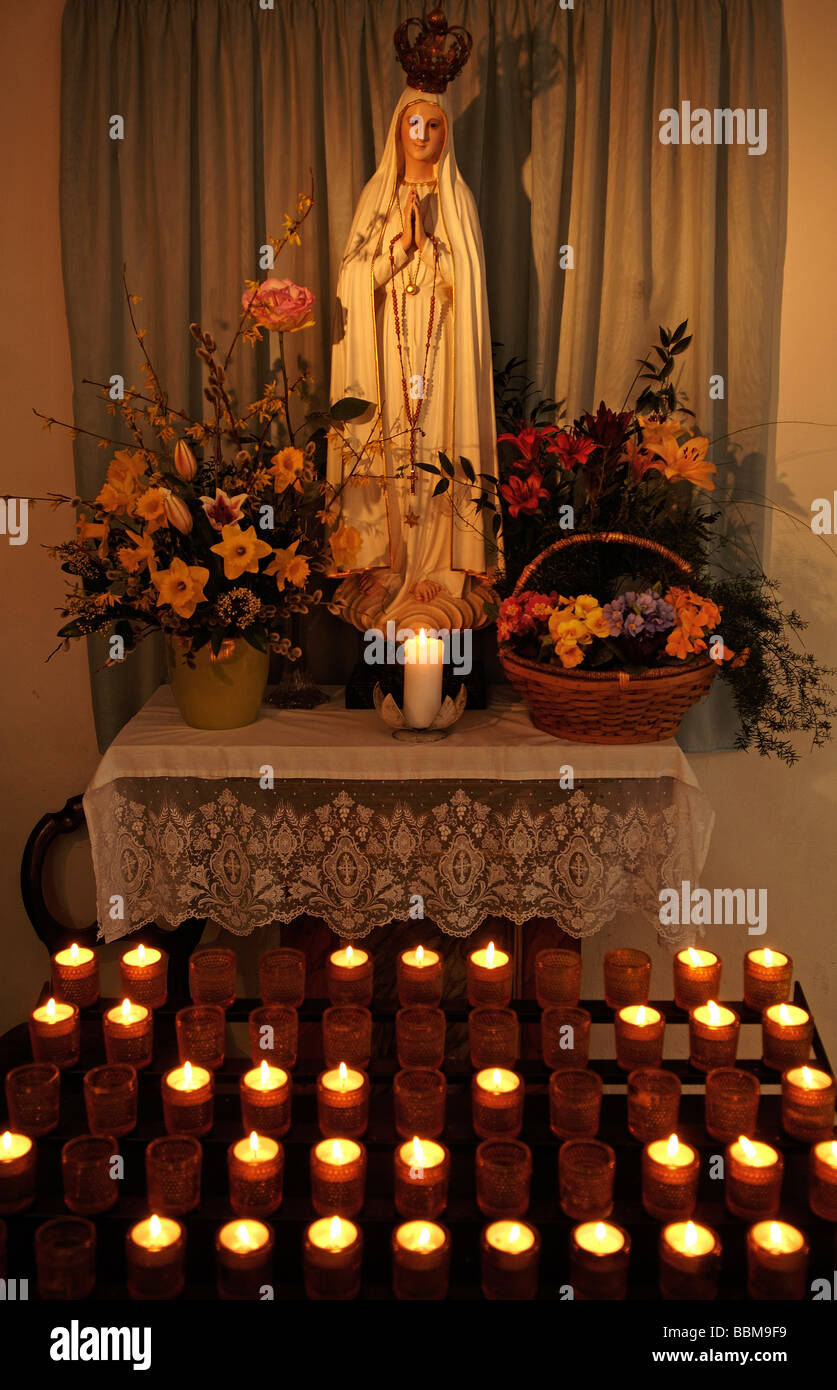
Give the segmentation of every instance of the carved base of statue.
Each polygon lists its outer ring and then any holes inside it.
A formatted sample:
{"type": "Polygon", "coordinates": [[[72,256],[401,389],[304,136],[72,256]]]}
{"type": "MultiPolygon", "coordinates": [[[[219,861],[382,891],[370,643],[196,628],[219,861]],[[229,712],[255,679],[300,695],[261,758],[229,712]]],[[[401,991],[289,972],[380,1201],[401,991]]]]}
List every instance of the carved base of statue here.
{"type": "Polygon", "coordinates": [[[403,577],[389,570],[349,576],[340,583],[332,599],[332,611],[361,631],[373,629],[385,631],[388,622],[394,622],[396,632],[401,629],[444,631],[481,627],[492,620],[486,613],[486,605],[497,605],[498,599],[487,579],[479,576],[465,576],[461,595],[457,596],[434,580],[419,581],[408,594],[403,594],[403,577]]]}

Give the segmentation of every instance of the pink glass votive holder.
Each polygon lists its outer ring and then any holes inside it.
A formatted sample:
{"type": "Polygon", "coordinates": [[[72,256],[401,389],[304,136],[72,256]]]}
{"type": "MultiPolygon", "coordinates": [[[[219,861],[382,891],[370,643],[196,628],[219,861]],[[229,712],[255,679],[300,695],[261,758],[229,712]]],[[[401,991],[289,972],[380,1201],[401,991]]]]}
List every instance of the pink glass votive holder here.
{"type": "Polygon", "coordinates": [[[396,1014],[396,1048],[398,1063],[400,1068],[425,1067],[439,1069],[443,1064],[445,1053],[446,1019],[443,1011],[439,1008],[423,1005],[401,1007],[396,1014]]]}
{"type": "Polygon", "coordinates": [[[142,944],[123,953],[120,961],[121,995],[153,1011],[166,1003],[167,991],[168,953],[155,948],[147,948],[142,944]]]}
{"type": "Polygon", "coordinates": [[[833,1138],[835,1118],[835,1097],[837,1090],[833,1077],[817,1068],[797,1067],[785,1071],[782,1076],[781,1106],[782,1128],[789,1135],[803,1142],[812,1143],[833,1138]]]}
{"type": "Polygon", "coordinates": [[[36,1176],[37,1154],[35,1140],[26,1135],[5,1130],[0,1135],[0,1213],[9,1214],[22,1210],[33,1203],[36,1191],[36,1176]]]}
{"type": "Polygon", "coordinates": [[[420,946],[412,950],[400,952],[397,962],[397,989],[399,1001],[403,1008],[415,1005],[438,1006],[442,996],[443,968],[441,957],[438,952],[420,946]]]}
{"type": "Polygon", "coordinates": [[[112,1137],[81,1135],[65,1143],[62,1149],[61,1162],[65,1205],[74,1213],[87,1216],[101,1213],[115,1206],[119,1195],[118,1179],[113,1175],[113,1159],[119,1155],[119,1146],[112,1137]]]}
{"type": "Polygon", "coordinates": [[[96,1230],[92,1221],[76,1216],[61,1216],[48,1221],[37,1228],[34,1239],[38,1292],[40,1299],[74,1301],[89,1297],[95,1285],[96,1247],[96,1230]]]}
{"type": "Polygon", "coordinates": [[[537,1293],[540,1246],[540,1235],[534,1227],[523,1221],[498,1220],[483,1228],[480,1241],[482,1293],[487,1300],[533,1300],[537,1293]]]}
{"type": "Polygon", "coordinates": [[[722,961],[716,953],[700,948],[688,947],[675,954],[673,965],[673,984],[675,1005],[689,1012],[696,1007],[719,998],[722,961]]]}
{"type": "Polygon", "coordinates": [[[450,1151],[432,1140],[415,1138],[396,1147],[394,1158],[394,1185],[395,1207],[398,1214],[408,1219],[437,1219],[444,1211],[447,1205],[450,1170],[450,1151]]]}
{"type": "Polygon", "coordinates": [[[661,1067],[664,1044],[665,1020],[659,1011],[645,1004],[624,1006],[616,1013],[614,1021],[616,1056],[617,1064],[623,1071],[630,1072],[638,1068],[661,1067]]]}
{"type": "Polygon", "coordinates": [[[97,956],[93,950],[73,943],[71,947],[58,952],[52,956],[52,985],[54,997],[65,1002],[75,1004],[80,1010],[95,1005],[99,996],[99,970],[97,956]]]}
{"type": "Polygon", "coordinates": [[[79,1011],[76,1005],[50,999],[47,1004],[37,1007],[29,1016],[29,1033],[33,1059],[39,1063],[52,1063],[62,1070],[75,1066],[78,1062],[80,1047],[80,1026],[79,1011]]]}
{"type": "Polygon", "coordinates": [[[217,1229],[215,1240],[217,1288],[221,1300],[239,1300],[260,1301],[265,1286],[272,1286],[273,1270],[274,1235],[273,1228],[255,1219],[238,1217],[217,1229]]]}
{"type": "Polygon", "coordinates": [[[513,1068],[519,1057],[519,1024],[517,1014],[511,1009],[486,1006],[480,1006],[470,1011],[468,1020],[471,1066],[477,1070],[489,1067],[500,1067],[513,1068]]]}
{"type": "Polygon", "coordinates": [[[712,1070],[707,1074],[705,1088],[705,1128],[711,1137],[726,1143],[733,1142],[740,1134],[751,1134],[755,1132],[759,1105],[760,1089],[758,1077],[737,1067],[723,1067],[712,1070]]]}
{"type": "Polygon", "coordinates": [[[298,1052],[298,1016],[295,1008],[288,1005],[270,1004],[256,1008],[250,1013],[248,1022],[251,1059],[256,1067],[265,1059],[273,1065],[291,1071],[296,1064],[298,1052]]]}
{"type": "Polygon", "coordinates": [[[775,1216],[779,1209],[784,1167],[783,1156],[770,1145],[758,1141],[752,1142],[743,1137],[727,1146],[725,1168],[725,1203],[731,1214],[743,1220],[753,1221],[775,1216]]]}
{"type": "Polygon", "coordinates": [[[10,1126],[13,1131],[33,1137],[46,1134],[57,1128],[59,1121],[60,1093],[60,1070],[52,1063],[30,1063],[13,1068],[6,1074],[5,1089],[10,1126]]]}
{"type": "Polygon", "coordinates": [[[762,1301],[801,1301],[807,1296],[807,1268],[809,1252],[809,1243],[803,1232],[787,1223],[766,1220],[755,1223],[749,1227],[746,1240],[748,1275],[748,1292],[751,1299],[762,1301]]]}
{"type": "Polygon", "coordinates": [[[588,1010],[570,1005],[552,1005],[543,1010],[541,1021],[541,1038],[544,1063],[550,1070],[577,1069],[586,1068],[589,1059],[591,1016],[588,1010]]]}
{"type": "Polygon", "coordinates": [[[447,1297],[451,1251],[451,1239],[448,1229],[436,1222],[416,1220],[402,1224],[393,1232],[391,1241],[394,1293],[397,1300],[441,1301],[447,1297]]]}
{"type": "Polygon", "coordinates": [[[604,983],[605,1001],[610,1008],[617,1010],[629,1005],[647,1003],[650,988],[651,962],[650,956],[642,950],[631,948],[616,948],[606,952],[604,958],[604,983]]]}
{"type": "Polygon", "coordinates": [[[199,1206],[201,1193],[202,1147],[198,1139],[185,1135],[161,1137],[150,1141],[145,1150],[145,1163],[148,1205],[151,1211],[172,1216],[185,1215],[199,1206]]]}
{"type": "Polygon", "coordinates": [[[813,1034],[813,1021],[807,1011],[794,1005],[782,1003],[769,1006],[762,1014],[762,1044],[764,1065],[781,1072],[799,1066],[803,1066],[809,1061],[813,1034]]]}
{"type": "Polygon", "coordinates": [[[472,1121],[475,1132],[482,1139],[498,1138],[516,1138],[522,1130],[525,1090],[523,1079],[516,1073],[506,1068],[488,1068],[476,1073],[472,1080],[472,1121]]]}
{"type": "Polygon", "coordinates": [[[481,1142],[476,1149],[476,1190],[477,1204],[481,1213],[492,1220],[524,1216],[529,1206],[533,1162],[531,1148],[517,1139],[488,1139],[481,1142]]]}
{"type": "Polygon", "coordinates": [[[153,1054],[153,1012],[145,1006],[136,1004],[128,999],[106,1011],[102,1018],[106,1059],[110,1063],[126,1063],[140,1070],[150,1065],[153,1054]]]}
{"type": "Polygon", "coordinates": [[[99,1137],[119,1137],[134,1131],[137,1123],[138,1089],[138,1077],[136,1069],[131,1064],[105,1064],[90,1070],[84,1075],[84,1092],[88,1129],[91,1135],[99,1137]]]}
{"type": "Polygon", "coordinates": [[[184,1227],[177,1221],[169,1217],[155,1215],[133,1225],[125,1234],[126,1277],[129,1296],[136,1300],[160,1300],[177,1298],[182,1292],[185,1285],[184,1263],[185,1259],[186,1235],[184,1227]]]}
{"type": "Polygon", "coordinates": [[[576,1221],[602,1220],[612,1213],[616,1158],[614,1150],[608,1145],[597,1140],[583,1139],[570,1139],[561,1144],[558,1157],[559,1197],[561,1207],[565,1215],[576,1221]]]}
{"type": "Polygon", "coordinates": [[[418,1134],[422,1138],[437,1139],[444,1130],[447,1089],[446,1077],[439,1069],[402,1069],[394,1076],[393,1089],[395,1128],[400,1138],[411,1139],[418,1134]]]}
{"type": "Polygon", "coordinates": [[[281,1138],[289,1131],[291,1123],[291,1108],[292,1082],[289,1073],[264,1061],[241,1076],[239,1087],[242,1121],[242,1127],[247,1134],[253,1131],[275,1138],[281,1138]]]}
{"type": "Polygon", "coordinates": [[[563,1139],[595,1137],[599,1129],[603,1089],[603,1084],[600,1075],[596,1072],[585,1069],[552,1072],[549,1082],[549,1098],[550,1128],[556,1136],[563,1139]]]}
{"type": "Polygon", "coordinates": [[[668,1222],[686,1220],[691,1217],[696,1206],[700,1164],[699,1155],[690,1145],[680,1142],[675,1147],[670,1140],[660,1139],[645,1145],[642,1157],[642,1200],[645,1211],[655,1219],[668,1222]]]}
{"type": "Polygon", "coordinates": [[[666,1301],[711,1301],[717,1297],[721,1260],[721,1240],[714,1230],[701,1224],[680,1222],[670,1224],[661,1230],[658,1244],[660,1297],[666,1301]]]}
{"type": "Polygon", "coordinates": [[[734,1067],[736,1061],[740,1027],[739,1017],[734,1011],[712,1001],[698,1006],[689,1014],[689,1034],[690,1064],[696,1069],[707,1072],[720,1068],[734,1067]]]}
{"type": "Polygon", "coordinates": [[[178,1055],[181,1064],[187,1060],[213,1071],[223,1066],[225,1055],[226,1014],[224,1008],[217,1004],[195,1004],[177,1011],[175,1020],[178,1055]]]}
{"type": "Polygon", "coordinates": [[[468,1003],[472,1008],[484,1005],[506,1007],[510,1002],[513,983],[513,968],[510,955],[490,942],[486,948],[480,948],[469,954],[467,962],[467,991],[468,1003]]]}
{"type": "Polygon", "coordinates": [[[793,968],[792,958],[785,953],[762,948],[757,948],[746,953],[744,959],[743,992],[744,1003],[749,1007],[762,1012],[771,1005],[787,1001],[790,996],[793,968]]]}
{"type": "Polygon", "coordinates": [[[317,1215],[328,1216],[354,1217],[359,1214],[365,1202],[367,1155],[365,1146],[350,1138],[322,1139],[310,1149],[310,1176],[312,1205],[317,1215]]]}
{"type": "Polygon", "coordinates": [[[811,1146],[809,1162],[809,1205],[812,1212],[824,1220],[837,1223],[837,1141],[833,1140],[822,1141],[811,1146]]]}
{"type": "Polygon", "coordinates": [[[341,1005],[328,1008],[323,1012],[322,1025],[323,1057],[327,1068],[337,1067],[341,1061],[358,1070],[364,1070],[368,1067],[371,1056],[372,1040],[372,1014],[368,1008],[354,1005],[341,1005]]]}
{"type": "Polygon", "coordinates": [[[277,1004],[298,1009],[305,999],[306,977],[306,959],[303,952],[289,947],[279,947],[262,953],[258,961],[260,994],[263,1004],[277,1004]]]}
{"type": "Polygon", "coordinates": [[[363,1239],[361,1230],[351,1222],[337,1216],[323,1216],[308,1227],[303,1238],[303,1264],[306,1295],[310,1300],[346,1301],[356,1298],[360,1292],[363,1239]]]}
{"type": "Polygon", "coordinates": [[[574,1227],[570,1237],[570,1280],[575,1299],[584,1300],[622,1301],[627,1297],[627,1285],[631,1246],[629,1232],[611,1223],[590,1221],[574,1227]]]}
{"type": "Polygon", "coordinates": [[[283,1197],[284,1163],[284,1150],[280,1141],[255,1133],[230,1144],[227,1151],[227,1160],[231,1211],[238,1216],[265,1217],[273,1215],[281,1205],[283,1197]]]}
{"type": "Polygon", "coordinates": [[[368,1126],[370,1089],[367,1073],[342,1065],[338,1068],[329,1069],[321,1073],[317,1079],[317,1099],[318,1121],[322,1136],[326,1138],[341,1137],[360,1139],[368,1126]]]}
{"type": "Polygon", "coordinates": [[[635,1139],[646,1142],[665,1137],[676,1131],[682,1090],[681,1082],[675,1073],[654,1066],[654,1068],[639,1068],[629,1074],[627,1082],[627,1114],[629,1131],[635,1139]]]}
{"type": "Polygon", "coordinates": [[[222,947],[208,947],[195,950],[189,958],[189,984],[192,1001],[196,1004],[217,1004],[226,1009],[232,1006],[236,997],[236,957],[233,949],[222,947]]]}
{"type": "Polygon", "coordinates": [[[212,1127],[214,1118],[214,1081],[213,1072],[188,1062],[166,1072],[161,1083],[164,1124],[167,1134],[187,1133],[199,1138],[209,1133],[212,1127]]]}
{"type": "Polygon", "coordinates": [[[331,1005],[349,1004],[367,1008],[371,1002],[373,993],[373,959],[367,951],[349,946],[332,952],[327,961],[327,992],[331,1005]]]}
{"type": "Polygon", "coordinates": [[[537,952],[535,959],[535,991],[538,1004],[544,1010],[555,1005],[577,1005],[580,997],[582,962],[580,952],[561,948],[548,948],[537,952]]]}

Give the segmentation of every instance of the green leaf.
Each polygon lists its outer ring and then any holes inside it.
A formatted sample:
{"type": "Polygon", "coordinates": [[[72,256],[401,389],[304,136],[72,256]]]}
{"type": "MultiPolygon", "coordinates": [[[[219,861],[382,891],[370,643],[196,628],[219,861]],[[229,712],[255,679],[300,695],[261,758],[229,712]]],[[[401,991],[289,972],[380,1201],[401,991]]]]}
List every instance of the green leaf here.
{"type": "Polygon", "coordinates": [[[501,517],[499,513],[495,513],[492,517],[491,524],[492,530],[495,537],[498,536],[501,525],[501,517]]]}
{"type": "Polygon", "coordinates": [[[434,488],[432,495],[434,497],[440,495],[448,490],[451,481],[447,478],[441,478],[434,488]]]}
{"type": "Polygon", "coordinates": [[[224,640],[224,631],[220,628],[215,628],[211,630],[210,638],[210,642],[212,653],[217,656],[224,640]]]}
{"type": "Polygon", "coordinates": [[[330,417],[336,421],[348,421],[363,415],[373,403],[356,397],[348,396],[334,403],[330,408],[330,417]]]}
{"type": "Polygon", "coordinates": [[[440,469],[435,465],[417,461],[415,465],[419,470],[435,475],[433,476],[440,476],[440,469]]]}
{"type": "Polygon", "coordinates": [[[470,483],[475,483],[476,479],[475,471],[473,465],[470,460],[463,456],[460,459],[460,463],[463,471],[467,479],[470,483]]]}
{"type": "Polygon", "coordinates": [[[685,331],[689,320],[684,320],[678,325],[673,334],[671,339],[672,343],[677,342],[685,331]]]}
{"type": "Polygon", "coordinates": [[[455,471],[450,459],[445,453],[440,451],[439,454],[439,458],[442,469],[451,479],[455,476],[455,471]]]}
{"type": "Polygon", "coordinates": [[[263,628],[259,625],[250,628],[244,631],[243,635],[248,644],[257,650],[264,653],[268,651],[267,635],[263,628]]]}
{"type": "Polygon", "coordinates": [[[660,331],[660,340],[664,347],[668,347],[671,341],[671,338],[669,333],[661,328],[660,331]]]}
{"type": "Polygon", "coordinates": [[[676,355],[686,350],[691,343],[693,335],[689,335],[671,346],[671,350],[672,354],[676,355]]]}

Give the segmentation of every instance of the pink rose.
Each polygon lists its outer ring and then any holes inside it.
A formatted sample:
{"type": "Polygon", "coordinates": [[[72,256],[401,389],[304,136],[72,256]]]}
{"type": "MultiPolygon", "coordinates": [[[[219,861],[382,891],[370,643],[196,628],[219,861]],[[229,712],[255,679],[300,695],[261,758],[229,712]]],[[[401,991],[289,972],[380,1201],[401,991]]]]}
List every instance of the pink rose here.
{"type": "Polygon", "coordinates": [[[311,312],[316,296],[308,289],[300,286],[289,279],[279,280],[268,277],[255,291],[248,289],[242,297],[242,306],[259,326],[278,332],[294,332],[314,324],[311,312]]]}

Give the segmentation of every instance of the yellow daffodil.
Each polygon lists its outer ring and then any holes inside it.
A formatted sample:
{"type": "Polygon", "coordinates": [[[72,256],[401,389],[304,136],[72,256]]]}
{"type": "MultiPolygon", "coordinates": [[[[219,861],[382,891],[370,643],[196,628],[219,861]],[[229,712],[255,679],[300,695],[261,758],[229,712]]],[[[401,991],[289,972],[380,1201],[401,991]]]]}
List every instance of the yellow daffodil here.
{"type": "Polygon", "coordinates": [[[273,456],[271,463],[271,473],[276,494],[282,494],[291,484],[297,484],[297,490],[301,490],[297,480],[304,466],[304,456],[300,449],[292,447],[286,447],[273,456]]]}
{"type": "Polygon", "coordinates": [[[305,583],[309,574],[309,564],[305,558],[295,553],[300,542],[296,540],[287,549],[275,548],[273,554],[274,558],[264,571],[265,575],[275,575],[278,592],[281,592],[287,583],[295,587],[301,588],[305,583]]]}
{"type": "Polygon", "coordinates": [[[335,564],[339,569],[353,569],[356,565],[362,542],[362,538],[356,528],[341,522],[330,538],[329,542],[335,564]]]}
{"type": "Polygon", "coordinates": [[[153,543],[148,535],[144,535],[138,538],[133,538],[130,546],[121,547],[117,552],[117,557],[120,564],[128,573],[137,573],[140,569],[152,566],[155,553],[153,543]]]}
{"type": "Polygon", "coordinates": [[[271,546],[258,538],[252,525],[244,532],[236,522],[223,526],[222,533],[222,541],[209,548],[223,558],[225,577],[230,580],[236,579],[246,572],[258,573],[258,559],[271,553],[271,546]]]}
{"type": "Polygon", "coordinates": [[[198,603],[205,600],[204,586],[209,578],[209,570],[201,566],[187,566],[183,560],[174,557],[168,570],[157,570],[152,572],[151,577],[153,583],[159,592],[157,606],[167,604],[182,618],[192,618],[198,603]]]}
{"type": "Polygon", "coordinates": [[[159,488],[148,488],[137,501],[135,507],[135,513],[145,521],[147,534],[151,534],[167,524],[165,512],[165,498],[164,491],[159,488]]]}

